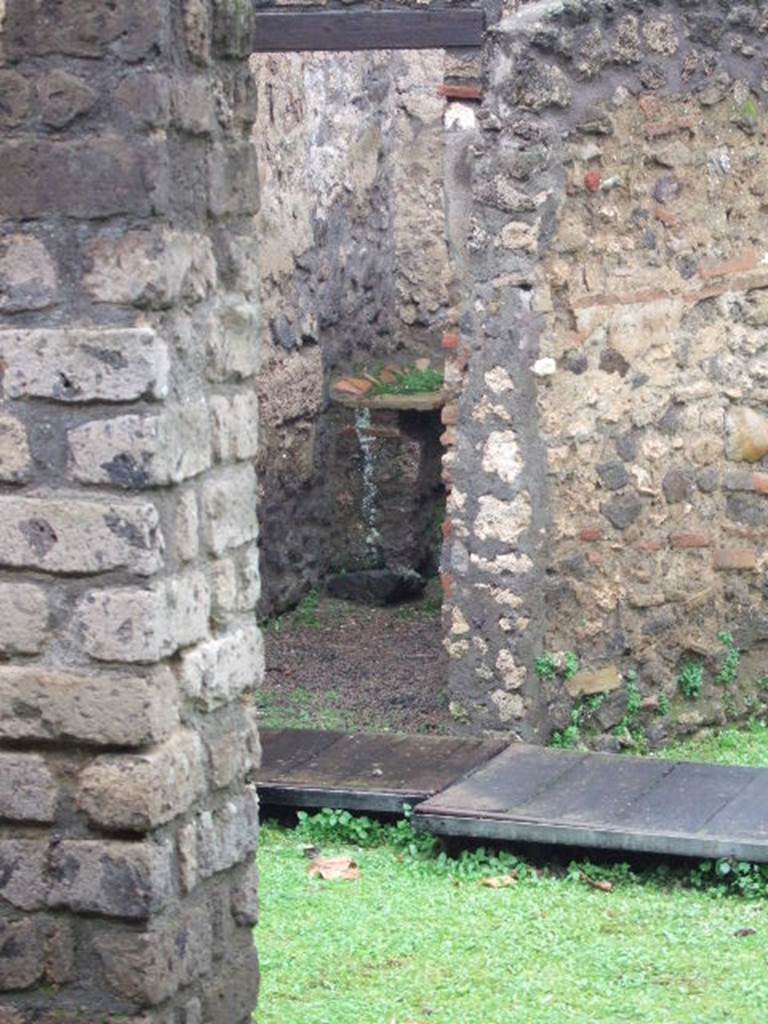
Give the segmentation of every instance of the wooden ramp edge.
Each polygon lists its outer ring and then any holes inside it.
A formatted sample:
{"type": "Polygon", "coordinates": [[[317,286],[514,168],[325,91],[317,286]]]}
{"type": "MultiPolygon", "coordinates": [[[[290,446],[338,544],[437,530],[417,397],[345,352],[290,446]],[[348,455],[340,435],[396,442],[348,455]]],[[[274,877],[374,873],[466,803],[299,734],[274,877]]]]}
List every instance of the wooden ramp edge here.
{"type": "Polygon", "coordinates": [[[413,806],[445,788],[500,752],[508,743],[503,739],[466,738],[416,735],[349,733],[315,730],[284,729],[280,730],[261,730],[262,762],[256,781],[262,804],[298,808],[331,808],[378,813],[400,813],[406,804],[413,806]]]}
{"type": "Polygon", "coordinates": [[[735,767],[600,754],[557,751],[515,743],[484,764],[416,807],[414,814],[415,827],[439,835],[574,846],[628,852],[640,852],[712,859],[726,857],[768,863],[768,769],[735,767]]]}

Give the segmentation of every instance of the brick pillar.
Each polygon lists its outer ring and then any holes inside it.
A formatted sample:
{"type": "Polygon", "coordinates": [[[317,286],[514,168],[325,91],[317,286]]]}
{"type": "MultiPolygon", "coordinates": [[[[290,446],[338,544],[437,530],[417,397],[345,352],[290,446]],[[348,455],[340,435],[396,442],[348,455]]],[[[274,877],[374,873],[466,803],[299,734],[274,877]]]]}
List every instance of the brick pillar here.
{"type": "Polygon", "coordinates": [[[259,753],[252,697],[262,672],[262,646],[253,611],[258,595],[255,494],[257,319],[252,220],[257,203],[249,80],[243,51],[250,36],[238,2],[199,0],[140,0],[112,5],[83,0],[6,0],[0,4],[0,750],[0,1023],[7,1024],[140,1021],[144,1024],[236,1024],[250,1020],[259,982],[252,932],[256,914],[257,797],[248,779],[259,753]]]}

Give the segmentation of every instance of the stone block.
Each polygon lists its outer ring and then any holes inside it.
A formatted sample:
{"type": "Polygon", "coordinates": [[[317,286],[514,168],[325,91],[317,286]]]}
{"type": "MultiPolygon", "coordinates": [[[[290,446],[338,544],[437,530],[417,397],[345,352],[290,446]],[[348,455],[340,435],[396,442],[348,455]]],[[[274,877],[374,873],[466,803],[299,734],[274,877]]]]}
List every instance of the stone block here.
{"type": "Polygon", "coordinates": [[[27,911],[39,910],[45,908],[47,887],[46,874],[47,842],[36,839],[0,839],[0,897],[16,909],[27,911]]]}
{"type": "Polygon", "coordinates": [[[51,823],[55,820],[59,789],[56,779],[42,756],[30,753],[0,753],[0,817],[16,821],[51,823]]]}
{"type": "Polygon", "coordinates": [[[69,920],[55,919],[48,924],[47,931],[45,974],[46,980],[55,985],[61,985],[73,979],[75,972],[75,939],[74,930],[69,920]]]}
{"type": "Polygon", "coordinates": [[[54,261],[43,242],[31,235],[18,233],[0,238],[0,311],[11,313],[48,308],[57,301],[58,277],[54,261]]]}
{"type": "Polygon", "coordinates": [[[217,460],[222,462],[255,458],[258,451],[258,430],[259,412],[257,395],[251,391],[231,397],[221,395],[213,396],[210,401],[211,421],[214,455],[217,460]]]}
{"type": "Polygon", "coordinates": [[[234,919],[239,925],[252,927],[258,924],[259,912],[259,874],[256,862],[247,865],[242,871],[241,877],[233,885],[231,893],[231,911],[234,919]]]}
{"type": "Polygon", "coordinates": [[[187,490],[179,496],[175,522],[175,538],[178,555],[182,561],[190,561],[197,556],[199,549],[199,518],[197,496],[194,490],[187,490]]]}
{"type": "Polygon", "coordinates": [[[730,409],[726,417],[726,425],[728,434],[727,443],[727,454],[730,459],[741,461],[756,462],[768,453],[768,417],[749,407],[735,407],[730,409]]]}
{"type": "Polygon", "coordinates": [[[259,566],[259,551],[257,545],[252,545],[243,552],[231,557],[215,561],[211,568],[212,610],[216,623],[225,624],[234,613],[252,611],[258,603],[261,593],[261,582],[259,566]]]}
{"type": "Polygon", "coordinates": [[[180,648],[199,642],[207,637],[210,605],[210,595],[205,577],[199,572],[189,572],[176,577],[172,577],[145,589],[130,587],[89,591],[77,607],[77,622],[85,650],[96,660],[152,663],[170,655],[180,648]]]}
{"type": "Polygon", "coordinates": [[[130,415],[92,421],[68,432],[71,473],[76,480],[85,483],[101,483],[130,490],[178,483],[207,469],[211,463],[211,444],[209,414],[205,401],[201,400],[183,405],[165,408],[160,414],[150,416],[130,415]]]}
{"type": "Polygon", "coordinates": [[[161,230],[104,235],[91,242],[85,252],[91,266],[83,281],[85,289],[97,303],[127,304],[150,309],[170,308],[183,299],[187,303],[194,304],[207,297],[216,285],[217,269],[210,241],[207,237],[190,233],[161,230]]]}
{"type": "Polygon", "coordinates": [[[171,848],[168,844],[64,839],[50,850],[50,878],[47,902],[52,909],[67,909],[80,913],[90,913],[133,920],[143,920],[163,909],[172,897],[173,889],[171,848]]]}
{"type": "Polygon", "coordinates": [[[24,121],[31,111],[33,94],[33,87],[29,79],[14,70],[0,69],[0,127],[6,129],[16,127],[24,121]]]}
{"type": "Polygon", "coordinates": [[[166,346],[147,328],[103,329],[0,330],[0,359],[4,365],[3,391],[8,398],[36,397],[71,403],[91,401],[120,402],[148,398],[164,398],[168,391],[169,358],[166,346]]]}
{"type": "Polygon", "coordinates": [[[126,61],[137,61],[166,50],[169,43],[169,5],[151,0],[135,0],[128,4],[105,5],[99,0],[61,0],[56,5],[36,4],[32,8],[26,0],[5,0],[5,53],[10,58],[57,55],[96,59],[111,53],[126,61]]]}
{"type": "Polygon", "coordinates": [[[227,470],[206,480],[203,490],[204,534],[209,551],[218,557],[227,550],[253,540],[258,536],[256,479],[252,465],[241,465],[227,470]]]}
{"type": "Polygon", "coordinates": [[[258,998],[260,979],[258,957],[255,949],[250,942],[237,956],[233,954],[228,955],[220,972],[205,987],[203,994],[203,1020],[208,1024],[230,1024],[249,1021],[258,998]]]}
{"type": "Polygon", "coordinates": [[[184,35],[189,58],[195,63],[201,65],[210,64],[211,26],[208,0],[183,0],[183,13],[184,35]]]}
{"type": "Polygon", "coordinates": [[[77,807],[85,813],[93,825],[110,830],[147,831],[175,817],[186,809],[205,789],[202,742],[195,732],[182,728],[161,744],[141,753],[105,755],[96,758],[80,775],[76,797],[77,807]]]}
{"type": "Polygon", "coordinates": [[[260,329],[259,307],[255,303],[244,302],[233,297],[226,297],[219,300],[206,328],[207,358],[207,374],[210,380],[218,382],[245,380],[254,376],[259,369],[260,329]]]}
{"type": "Polygon", "coordinates": [[[261,752],[256,711],[253,706],[236,704],[233,708],[223,711],[220,716],[208,717],[205,724],[205,743],[210,759],[212,784],[216,788],[223,788],[244,777],[259,766],[261,758],[261,752]]]}
{"type": "Polygon", "coordinates": [[[94,952],[101,959],[108,985],[118,996],[145,1005],[156,1005],[170,998],[181,987],[189,985],[210,972],[213,941],[212,925],[209,914],[204,907],[193,907],[171,914],[166,914],[143,931],[101,935],[95,945],[94,952]]]}
{"type": "Polygon", "coordinates": [[[171,85],[168,77],[159,73],[141,71],[122,79],[115,90],[114,100],[117,110],[140,128],[167,128],[170,123],[171,113],[171,85]]]}
{"type": "Polygon", "coordinates": [[[206,878],[252,858],[258,843],[258,799],[255,786],[247,786],[244,795],[227,802],[225,806],[214,812],[204,812],[197,818],[197,858],[200,877],[206,878]]]}
{"type": "Polygon", "coordinates": [[[207,75],[206,76],[188,77],[177,81],[173,96],[173,111],[176,124],[183,132],[193,135],[210,135],[216,127],[216,98],[207,75]]]}
{"type": "Polygon", "coordinates": [[[164,668],[138,675],[111,673],[91,674],[59,671],[39,666],[0,666],[0,740],[72,741],[101,746],[137,746],[160,741],[168,735],[178,722],[178,700],[175,680],[170,670],[164,668]]]}
{"type": "Polygon", "coordinates": [[[215,217],[252,214],[259,209],[259,177],[257,163],[257,152],[253,141],[245,141],[226,146],[221,144],[214,145],[209,152],[208,163],[209,192],[208,203],[210,213],[215,217]]]}
{"type": "Polygon", "coordinates": [[[36,219],[51,216],[61,216],[82,219],[99,219],[122,214],[145,216],[166,212],[168,206],[170,186],[169,157],[166,145],[162,142],[129,140],[119,137],[106,136],[64,141],[43,138],[6,141],[0,145],[0,159],[4,172],[0,180],[0,214],[11,219],[36,219]]]}
{"type": "Polygon", "coordinates": [[[610,665],[598,670],[581,670],[566,681],[566,688],[570,696],[574,698],[586,695],[610,692],[619,688],[622,683],[622,677],[615,665],[610,665]]]}
{"type": "Polygon", "coordinates": [[[41,77],[37,85],[37,89],[42,119],[45,124],[57,128],[62,128],[78,117],[88,113],[96,104],[97,94],[84,79],[58,68],[41,77]]]}
{"type": "Polygon", "coordinates": [[[13,416],[0,413],[0,481],[10,483],[20,483],[27,480],[31,472],[32,467],[29,448],[27,440],[26,430],[22,422],[13,416]]]}
{"type": "Polygon", "coordinates": [[[239,697],[242,693],[259,685],[263,677],[264,665],[263,637],[254,623],[227,635],[207,642],[182,655],[180,671],[180,683],[185,694],[190,699],[209,710],[228,704],[239,697]]]}
{"type": "Polygon", "coordinates": [[[0,512],[5,527],[0,534],[0,565],[15,568],[25,568],[64,574],[98,573],[121,569],[143,576],[154,574],[163,564],[164,541],[160,530],[158,511],[152,503],[134,501],[105,501],[78,499],[1,496],[0,512]]]}
{"type": "Polygon", "coordinates": [[[0,652],[4,654],[35,654],[41,650],[48,636],[49,614],[46,596],[43,588],[32,584],[18,583],[0,583],[0,652]]]}
{"type": "Polygon", "coordinates": [[[38,931],[38,923],[33,919],[14,921],[0,919],[0,987],[0,991],[21,990],[29,988],[41,979],[44,973],[44,952],[38,931]]]}

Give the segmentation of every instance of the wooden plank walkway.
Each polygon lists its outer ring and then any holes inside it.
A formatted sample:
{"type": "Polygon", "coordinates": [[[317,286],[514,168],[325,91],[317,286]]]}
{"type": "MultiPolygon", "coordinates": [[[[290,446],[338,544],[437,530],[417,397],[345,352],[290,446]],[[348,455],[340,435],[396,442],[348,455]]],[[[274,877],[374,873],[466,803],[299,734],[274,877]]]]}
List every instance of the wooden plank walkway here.
{"type": "Polygon", "coordinates": [[[303,730],[263,730],[263,762],[257,780],[263,804],[311,808],[329,807],[370,812],[400,812],[404,803],[413,805],[415,827],[437,834],[708,858],[732,857],[768,863],[768,768],[744,768],[555,750],[489,739],[330,732],[303,730]]]}
{"type": "Polygon", "coordinates": [[[505,740],[389,734],[356,734],[324,731],[286,729],[261,731],[262,765],[257,777],[260,798],[263,804],[308,808],[331,807],[341,809],[377,812],[401,812],[404,804],[415,805],[462,777],[470,770],[486,762],[506,746],[505,740]]]}
{"type": "Polygon", "coordinates": [[[675,762],[618,755],[568,752],[515,744],[460,780],[415,808],[415,826],[436,834],[555,844],[621,851],[647,852],[706,858],[734,857],[741,860],[768,862],[768,769],[675,762]]]}

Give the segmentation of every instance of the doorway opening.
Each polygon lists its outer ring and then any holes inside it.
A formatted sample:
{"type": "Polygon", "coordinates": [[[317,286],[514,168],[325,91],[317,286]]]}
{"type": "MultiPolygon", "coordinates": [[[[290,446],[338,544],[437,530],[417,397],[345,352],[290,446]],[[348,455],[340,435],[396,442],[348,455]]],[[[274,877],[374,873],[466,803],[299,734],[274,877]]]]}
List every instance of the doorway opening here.
{"type": "Polygon", "coordinates": [[[474,99],[479,95],[479,55],[428,50],[254,55],[250,60],[260,110],[254,132],[260,171],[259,256],[262,291],[264,349],[259,384],[261,416],[259,462],[263,595],[259,614],[266,627],[268,674],[262,693],[263,724],[438,731],[448,728],[439,577],[446,491],[445,446],[453,441],[447,403],[455,397],[454,347],[464,289],[464,243],[468,232],[469,150],[475,135],[474,99]]]}

